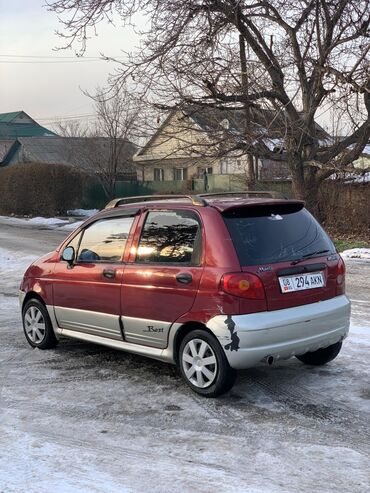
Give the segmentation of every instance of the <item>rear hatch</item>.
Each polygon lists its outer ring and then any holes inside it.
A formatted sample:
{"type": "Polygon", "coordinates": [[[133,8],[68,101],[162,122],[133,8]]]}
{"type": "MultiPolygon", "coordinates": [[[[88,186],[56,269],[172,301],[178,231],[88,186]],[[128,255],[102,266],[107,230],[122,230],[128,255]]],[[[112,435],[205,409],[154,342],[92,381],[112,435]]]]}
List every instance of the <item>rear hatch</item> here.
{"type": "Polygon", "coordinates": [[[338,294],[337,278],[339,257],[331,240],[319,224],[300,202],[288,202],[283,203],[259,204],[229,208],[223,211],[223,217],[229,231],[243,271],[255,274],[262,280],[266,296],[268,310],[282,309],[316,302],[332,298],[338,294]]]}

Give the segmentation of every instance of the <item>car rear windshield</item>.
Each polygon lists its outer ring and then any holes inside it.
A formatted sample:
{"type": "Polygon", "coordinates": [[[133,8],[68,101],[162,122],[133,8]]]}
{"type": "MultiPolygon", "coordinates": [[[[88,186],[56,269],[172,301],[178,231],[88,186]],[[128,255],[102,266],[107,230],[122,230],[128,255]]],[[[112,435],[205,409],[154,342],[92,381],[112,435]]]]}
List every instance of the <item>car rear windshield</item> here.
{"type": "Polygon", "coordinates": [[[266,264],[290,261],[335,253],[335,248],[331,240],[310,213],[299,204],[276,204],[278,205],[249,207],[229,209],[224,212],[223,216],[242,266],[266,264]]]}

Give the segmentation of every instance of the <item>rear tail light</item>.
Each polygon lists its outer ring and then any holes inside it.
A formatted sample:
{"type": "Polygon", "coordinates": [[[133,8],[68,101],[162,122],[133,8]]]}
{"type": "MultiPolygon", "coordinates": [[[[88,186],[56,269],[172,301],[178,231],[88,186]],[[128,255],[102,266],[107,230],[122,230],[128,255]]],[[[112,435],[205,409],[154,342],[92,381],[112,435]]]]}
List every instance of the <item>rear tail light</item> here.
{"type": "Polygon", "coordinates": [[[264,288],[262,282],[259,277],[253,274],[249,273],[228,273],[224,274],[221,280],[221,289],[225,292],[238,297],[249,299],[264,300],[265,296],[264,288]]]}
{"type": "Polygon", "coordinates": [[[345,292],[345,264],[342,258],[340,256],[339,259],[337,266],[336,279],[337,286],[336,293],[337,295],[344,294],[345,292]]]}

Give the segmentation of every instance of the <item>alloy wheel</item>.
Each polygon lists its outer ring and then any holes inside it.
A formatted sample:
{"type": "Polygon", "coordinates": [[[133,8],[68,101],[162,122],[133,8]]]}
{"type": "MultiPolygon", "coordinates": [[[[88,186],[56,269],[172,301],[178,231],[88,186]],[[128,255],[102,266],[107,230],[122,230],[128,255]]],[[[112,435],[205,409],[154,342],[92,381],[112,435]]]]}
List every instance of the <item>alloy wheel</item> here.
{"type": "Polygon", "coordinates": [[[205,341],[197,338],[195,339],[191,339],[184,347],[182,355],[182,362],[185,375],[188,380],[195,386],[201,388],[207,388],[213,383],[217,375],[217,360],[214,352],[211,346],[205,341]]]}
{"type": "Polygon", "coordinates": [[[25,331],[28,337],[33,344],[38,344],[42,342],[45,336],[46,330],[46,326],[44,318],[42,312],[35,306],[30,306],[26,311],[24,317],[25,331]]]}

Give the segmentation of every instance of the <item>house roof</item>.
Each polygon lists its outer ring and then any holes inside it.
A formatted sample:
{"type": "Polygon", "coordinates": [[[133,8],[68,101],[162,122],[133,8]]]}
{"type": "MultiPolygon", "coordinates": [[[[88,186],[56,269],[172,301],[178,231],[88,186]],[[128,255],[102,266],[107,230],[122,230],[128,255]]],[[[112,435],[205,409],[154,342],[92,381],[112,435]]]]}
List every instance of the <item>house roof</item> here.
{"type": "Polygon", "coordinates": [[[10,152],[10,151],[17,141],[13,139],[0,139],[0,164],[4,162],[10,152]]]}
{"type": "Polygon", "coordinates": [[[8,138],[15,137],[13,138],[22,137],[27,137],[50,136],[56,136],[56,134],[48,129],[37,124],[30,124],[26,123],[22,124],[14,123],[0,123],[0,137],[8,138]]]}
{"type": "Polygon", "coordinates": [[[35,136],[55,136],[56,134],[48,129],[40,125],[26,113],[23,111],[15,111],[17,112],[4,113],[0,113],[0,138],[34,137],[35,136]]]}
{"type": "MultiPolygon", "coordinates": [[[[209,107],[201,107],[194,105],[189,105],[182,109],[183,113],[194,120],[200,127],[206,131],[213,131],[220,130],[220,126],[232,132],[244,133],[246,126],[246,113],[245,109],[235,109],[231,110],[209,107]]],[[[268,109],[257,108],[252,106],[249,110],[249,125],[254,131],[260,130],[260,132],[272,138],[282,138],[286,130],[286,123],[284,115],[268,109]]],[[[327,139],[330,135],[315,121],[315,126],[316,136],[320,139],[327,139]]]]}
{"type": "MultiPolygon", "coordinates": [[[[109,155],[109,138],[86,138],[61,137],[55,136],[47,137],[43,137],[20,137],[16,140],[0,139],[0,162],[5,159],[15,141],[18,146],[17,159],[5,161],[4,164],[10,164],[16,162],[29,162],[45,163],[53,165],[63,164],[76,166],[89,171],[96,170],[96,162],[103,162],[109,155]]],[[[122,150],[120,162],[121,170],[125,172],[136,172],[136,168],[132,161],[132,157],[136,150],[136,146],[130,142],[126,141],[122,141],[122,150]]]]}
{"type": "Polygon", "coordinates": [[[15,111],[17,112],[4,113],[0,113],[0,123],[9,123],[17,117],[24,113],[23,111],[15,111]]]}
{"type": "MultiPolygon", "coordinates": [[[[157,136],[161,134],[172,116],[177,112],[182,112],[184,120],[184,130],[186,127],[186,118],[190,119],[198,128],[211,136],[222,131],[239,140],[246,133],[246,114],[244,109],[224,109],[195,105],[185,105],[178,109],[173,109],[157,130],[136,155],[139,156],[143,155],[151,146],[157,136]]],[[[252,129],[257,138],[262,139],[266,146],[272,150],[283,145],[284,137],[286,130],[286,123],[283,115],[277,114],[273,110],[259,109],[252,106],[249,111],[249,116],[250,120],[248,124],[252,129]]],[[[315,122],[315,129],[316,137],[323,141],[330,139],[329,135],[320,125],[315,122]]],[[[172,132],[170,137],[175,138],[172,132]]]]}

